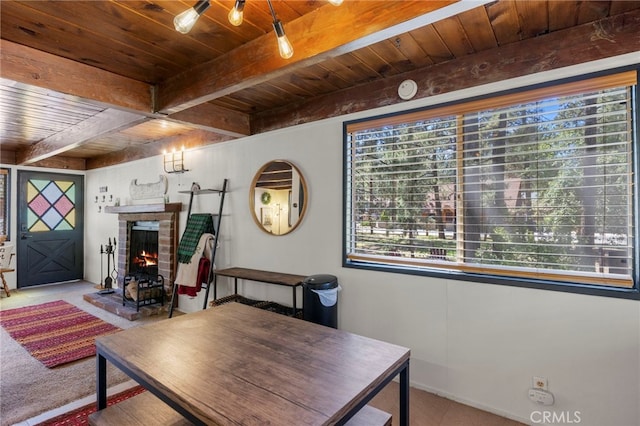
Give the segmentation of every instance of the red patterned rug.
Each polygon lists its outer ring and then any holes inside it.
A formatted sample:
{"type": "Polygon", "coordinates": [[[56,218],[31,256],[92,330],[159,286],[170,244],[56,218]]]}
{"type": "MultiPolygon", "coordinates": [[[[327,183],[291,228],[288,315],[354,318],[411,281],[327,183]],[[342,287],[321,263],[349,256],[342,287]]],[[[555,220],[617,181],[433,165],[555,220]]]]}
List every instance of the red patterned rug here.
{"type": "MultiPolygon", "coordinates": [[[[55,417],[39,424],[36,426],[69,426],[88,425],[88,416],[96,411],[96,403],[92,403],[81,408],[76,409],[64,414],[55,417]]],[[[146,390],[141,386],[137,386],[112,396],[107,399],[107,406],[110,406],[144,392],[146,390]]]]}
{"type": "Polygon", "coordinates": [[[31,306],[0,311],[0,325],[35,358],[50,368],[95,355],[95,337],[116,332],[121,329],[98,318],[64,301],[60,300],[31,306]]]}

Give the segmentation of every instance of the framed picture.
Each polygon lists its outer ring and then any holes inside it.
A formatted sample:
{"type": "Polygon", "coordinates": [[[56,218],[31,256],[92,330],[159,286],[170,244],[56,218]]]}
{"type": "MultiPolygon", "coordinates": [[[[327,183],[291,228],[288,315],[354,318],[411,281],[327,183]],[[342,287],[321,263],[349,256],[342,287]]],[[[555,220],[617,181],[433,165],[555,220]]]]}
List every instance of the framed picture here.
{"type": "Polygon", "coordinates": [[[267,207],[263,207],[262,209],[261,207],[261,222],[263,226],[272,226],[273,220],[272,213],[272,209],[267,207]]]}

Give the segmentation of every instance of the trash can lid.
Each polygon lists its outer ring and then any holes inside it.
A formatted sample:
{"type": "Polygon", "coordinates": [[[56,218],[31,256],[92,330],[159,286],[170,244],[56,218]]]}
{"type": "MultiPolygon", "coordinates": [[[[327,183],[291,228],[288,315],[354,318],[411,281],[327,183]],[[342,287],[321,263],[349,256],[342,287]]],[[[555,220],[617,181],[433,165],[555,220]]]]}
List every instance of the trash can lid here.
{"type": "Polygon", "coordinates": [[[330,289],[338,287],[338,281],[336,276],[325,274],[319,274],[306,277],[303,281],[303,286],[311,289],[318,290],[323,290],[330,289]]]}

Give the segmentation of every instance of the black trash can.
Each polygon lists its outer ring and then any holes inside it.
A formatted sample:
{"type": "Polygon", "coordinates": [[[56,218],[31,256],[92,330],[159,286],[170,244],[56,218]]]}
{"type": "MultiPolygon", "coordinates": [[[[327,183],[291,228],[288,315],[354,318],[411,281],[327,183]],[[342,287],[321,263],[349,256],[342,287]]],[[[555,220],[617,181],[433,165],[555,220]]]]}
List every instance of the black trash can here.
{"type": "Polygon", "coordinates": [[[303,318],[308,321],[334,328],[337,328],[337,292],[339,288],[337,277],[332,275],[320,274],[310,276],[304,279],[303,284],[303,318]]]}

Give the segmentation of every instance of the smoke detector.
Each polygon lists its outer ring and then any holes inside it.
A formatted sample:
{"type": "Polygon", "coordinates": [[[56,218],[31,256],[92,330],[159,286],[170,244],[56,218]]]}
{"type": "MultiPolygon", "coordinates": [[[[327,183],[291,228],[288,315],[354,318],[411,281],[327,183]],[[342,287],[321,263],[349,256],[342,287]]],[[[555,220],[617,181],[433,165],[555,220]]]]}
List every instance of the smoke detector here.
{"type": "Polygon", "coordinates": [[[404,100],[408,100],[412,98],[416,95],[417,91],[417,85],[415,81],[411,80],[405,80],[399,85],[398,90],[398,94],[400,98],[404,100]]]}

